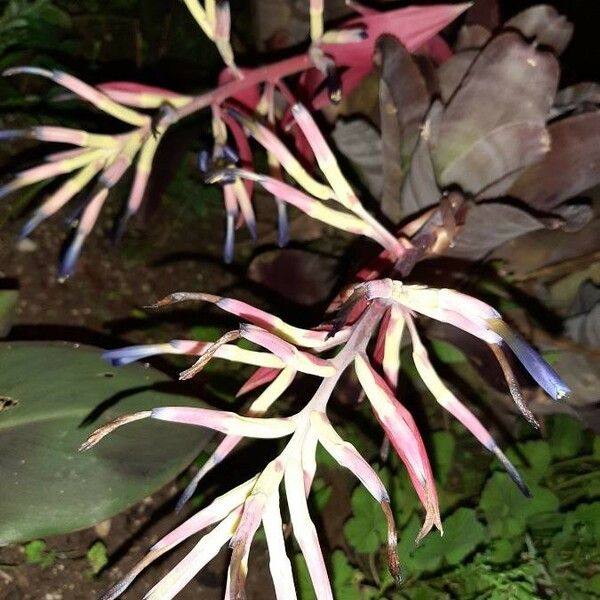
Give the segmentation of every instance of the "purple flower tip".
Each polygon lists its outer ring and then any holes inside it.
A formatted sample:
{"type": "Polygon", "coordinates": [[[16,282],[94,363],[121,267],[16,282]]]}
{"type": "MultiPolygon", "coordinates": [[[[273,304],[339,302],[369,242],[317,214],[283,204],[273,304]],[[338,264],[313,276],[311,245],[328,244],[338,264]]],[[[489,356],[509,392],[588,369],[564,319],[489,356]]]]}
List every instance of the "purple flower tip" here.
{"type": "Polygon", "coordinates": [[[76,234],[73,240],[66,249],[59,266],[58,273],[58,277],[60,281],[63,281],[70,277],[74,271],[76,263],[79,257],[82,247],[84,239],[84,235],[76,234]]]}

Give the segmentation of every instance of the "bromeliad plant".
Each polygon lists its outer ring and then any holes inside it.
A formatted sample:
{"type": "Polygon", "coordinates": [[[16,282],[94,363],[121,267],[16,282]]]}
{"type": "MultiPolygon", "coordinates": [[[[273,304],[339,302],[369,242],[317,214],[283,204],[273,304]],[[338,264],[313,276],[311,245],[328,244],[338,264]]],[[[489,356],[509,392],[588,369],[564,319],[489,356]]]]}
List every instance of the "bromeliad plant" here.
{"type": "Polygon", "coordinates": [[[341,438],[328,419],[327,408],[340,377],[351,365],[383,431],[405,465],[426,513],[418,541],[434,527],[442,530],[437,494],[425,447],[412,416],[397,399],[400,346],[407,331],[417,372],[436,400],[496,455],[525,496],[529,493],[524,481],[477,417],[446,386],[432,366],[415,321],[418,314],[457,327],[486,343],[497,359],[516,405],[531,423],[537,423],[525,403],[505,352],[507,346],[552,399],[563,400],[570,390],[540,356],[506,325],[499,313],[485,303],[454,290],[405,284],[398,277],[409,273],[416,261],[459,243],[465,212],[465,195],[446,193],[453,183],[475,196],[470,211],[481,208],[482,190],[508,190],[525,169],[549,151],[544,122],[552,104],[547,95],[514,125],[511,111],[483,112],[481,132],[458,110],[466,105],[458,93],[481,75],[479,69],[500,46],[518,49],[516,60],[548,78],[550,89],[558,74],[550,58],[540,68],[540,53],[517,33],[505,34],[478,51],[483,57],[453,75],[459,90],[440,103],[425,95],[420,112],[409,122],[396,112],[403,139],[398,149],[410,165],[396,180],[408,220],[398,234],[392,233],[365,209],[343,172],[309,110],[337,100],[370,72],[375,51],[384,84],[390,88],[393,68],[385,63],[389,36],[375,46],[381,34],[393,35],[390,57],[413,73],[406,51],[422,50],[439,64],[453,55],[436,33],[465,9],[466,5],[410,8],[381,13],[357,7],[361,14],[334,31],[324,32],[321,1],[311,0],[311,44],[307,53],[250,71],[237,66],[229,39],[230,17],[227,2],[184,0],[193,17],[217,47],[227,67],[216,89],[195,97],[131,83],[114,82],[92,87],[66,74],[31,67],[11,68],[6,75],[26,73],[47,77],[134,129],[113,136],[57,127],[4,131],[3,138],[23,137],[77,146],[48,156],[44,164],[18,173],[4,188],[3,193],[64,174],[72,174],[36,211],[23,229],[24,236],[81,192],[84,196],[72,241],[61,264],[60,277],[68,277],[111,189],[135,163],[134,185],[118,231],[142,204],[157,146],[171,125],[206,107],[212,111],[214,145],[211,155],[203,154],[199,163],[207,181],[222,186],[226,213],[225,260],[232,260],[235,228],[244,223],[255,236],[252,194],[256,184],[274,196],[278,205],[280,245],[287,241],[287,203],[337,229],[370,238],[384,250],[377,260],[360,271],[349,293],[337,299],[335,319],[314,329],[302,329],[238,300],[199,293],[176,293],[159,302],[158,306],[193,300],[211,302],[243,322],[214,343],[181,340],[109,351],[105,357],[119,365],[160,353],[187,354],[198,358],[180,377],[186,380],[199,372],[214,357],[259,367],[238,392],[242,395],[266,386],[243,415],[204,408],[163,407],[124,416],[98,429],[81,448],[89,449],[116,428],[146,418],[197,425],[226,435],[185,491],[180,506],[189,499],[204,476],[232,452],[243,438],[289,438],[280,454],[245,483],[223,494],[157,543],[125,579],[106,594],[105,600],[118,597],[146,566],[184,540],[212,526],[188,555],[145,596],[154,599],[173,598],[227,542],[232,549],[225,597],[243,598],[250,546],[258,528],[264,526],[277,598],[288,600],[297,596],[285,542],[279,490],[284,485],[293,533],[304,556],[318,600],[333,597],[322,551],[306,502],[315,474],[318,443],[340,464],[353,472],[382,508],[388,525],[388,563],[393,577],[400,579],[394,520],[387,491],[378,475],[354,446],[341,438]],[[290,416],[264,416],[301,373],[322,379],[315,393],[301,409],[290,416]],[[479,149],[497,148],[498,138],[519,141],[523,131],[535,131],[533,147],[524,159],[472,166],[479,149]],[[248,137],[254,138],[267,152],[269,173],[256,173],[248,137]],[[466,174],[490,176],[478,187],[472,187],[466,174]],[[247,349],[234,344],[239,339],[248,340],[264,350],[247,349]],[[477,147],[479,133],[486,139],[477,147]]]}

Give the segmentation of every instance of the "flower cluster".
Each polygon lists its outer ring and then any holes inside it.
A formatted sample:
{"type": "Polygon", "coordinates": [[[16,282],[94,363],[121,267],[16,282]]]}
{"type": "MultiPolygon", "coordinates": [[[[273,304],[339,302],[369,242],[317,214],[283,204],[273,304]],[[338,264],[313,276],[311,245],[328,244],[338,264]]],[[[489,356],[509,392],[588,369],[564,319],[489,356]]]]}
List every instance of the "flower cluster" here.
{"type": "Polygon", "coordinates": [[[516,403],[530,420],[534,420],[524,404],[514,376],[506,360],[505,347],[510,348],[532,376],[554,400],[562,400],[570,391],[549,365],[505,324],[498,312],[486,304],[459,291],[406,284],[389,278],[357,284],[333,322],[311,330],[294,327],[273,315],[233,299],[199,293],[176,293],[162,300],[156,306],[191,300],[211,302],[244,322],[213,343],[178,340],[165,344],[130,347],[107,352],[104,357],[119,365],[160,353],[186,354],[198,357],[195,363],[180,375],[184,379],[195,375],[211,358],[222,358],[259,367],[239,391],[240,395],[267,385],[244,415],[204,408],[165,407],[121,417],[95,431],[81,449],[89,449],[116,428],[135,420],[149,418],[200,426],[226,435],[186,490],[179,505],[189,499],[201,479],[236,447],[242,438],[289,438],[280,455],[245,483],[220,496],[154,545],[142,561],[118,584],[104,596],[104,600],[118,597],[147,565],[185,539],[217,524],[168,575],[149,591],[146,598],[172,598],[228,542],[232,551],[225,598],[243,598],[250,544],[261,523],[264,529],[270,557],[270,566],[277,599],[297,598],[289,560],[286,555],[279,489],[283,483],[293,534],[305,558],[316,595],[319,600],[333,599],[325,562],[307,503],[316,468],[315,452],[319,443],[342,466],[353,472],[381,507],[388,523],[388,558],[391,575],[400,579],[400,568],[396,553],[396,531],[387,492],[377,473],[354,446],[340,437],[327,417],[327,405],[342,373],[352,365],[378,422],[406,468],[426,514],[417,542],[435,526],[442,531],[436,488],[423,441],[412,416],[396,397],[403,331],[408,331],[417,371],[434,398],[498,458],[524,494],[530,494],[521,477],[478,418],[446,387],[432,366],[415,324],[417,314],[453,325],[485,342],[496,354],[516,403]],[[322,381],[306,405],[291,416],[264,416],[300,372],[317,377],[322,381]],[[252,342],[263,350],[250,350],[233,344],[239,337],[252,342]]]}
{"type": "Polygon", "coordinates": [[[255,219],[252,204],[253,179],[274,195],[278,205],[280,245],[287,241],[287,222],[284,201],[326,222],[340,222],[341,228],[370,236],[392,249],[399,244],[357,204],[326,149],[322,137],[316,138],[319,148],[314,149],[314,125],[308,112],[300,107],[299,100],[316,109],[350,91],[372,70],[376,39],[383,34],[395,35],[410,51],[428,52],[438,63],[452,54],[437,33],[470,5],[466,4],[412,7],[384,12],[374,11],[352,4],[360,13],[332,32],[323,30],[323,1],[311,1],[311,45],[309,51],[277,63],[252,69],[236,68],[230,40],[230,12],[227,0],[185,0],[186,7],[208,38],[214,42],[226,66],[215,89],[193,97],[164,89],[130,82],[110,82],[92,86],[66,73],[27,66],[10,68],[3,75],[34,75],[45,77],[133,129],[117,135],[98,134],[71,128],[42,126],[0,132],[0,139],[26,138],[76,147],[49,154],[41,165],[18,172],[0,190],[1,197],[28,185],[69,175],[59,188],[47,197],[22,228],[21,236],[28,236],[43,221],[80,194],[83,198],[72,224],[76,230],[58,269],[61,280],[71,275],[86,238],[91,231],[110,192],[132,165],[136,165],[131,193],[116,231],[119,238],[131,216],[135,215],[143,201],[157,148],[169,127],[188,116],[208,108],[212,111],[214,145],[211,157],[201,160],[208,179],[223,186],[227,227],[224,256],[227,262],[233,259],[234,229],[244,224],[255,237],[255,219]],[[315,158],[330,184],[321,184],[300,167],[281,138],[290,133],[299,154],[313,171],[315,158]],[[252,135],[267,149],[270,175],[256,175],[253,171],[253,156],[247,135],[252,135]],[[305,189],[309,196],[285,183],[281,167],[305,189]],[[335,201],[354,214],[343,214],[323,204],[327,200],[335,201]],[[285,79],[299,74],[293,90],[285,79]]]}

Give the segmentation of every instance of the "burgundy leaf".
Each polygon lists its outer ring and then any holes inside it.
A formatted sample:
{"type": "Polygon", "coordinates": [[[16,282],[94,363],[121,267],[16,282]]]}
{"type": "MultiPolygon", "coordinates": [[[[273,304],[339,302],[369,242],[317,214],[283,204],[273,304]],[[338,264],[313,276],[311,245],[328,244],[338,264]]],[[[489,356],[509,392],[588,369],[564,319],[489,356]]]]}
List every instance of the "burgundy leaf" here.
{"type": "Polygon", "coordinates": [[[524,168],[538,161],[548,152],[550,143],[547,131],[543,123],[526,121],[524,122],[514,122],[498,127],[474,142],[462,155],[458,156],[438,174],[438,182],[443,188],[455,183],[465,191],[476,195],[482,192],[481,197],[490,198],[504,195],[515,181],[524,168]],[[485,189],[500,180],[502,185],[494,185],[492,190],[486,194],[485,189]]]}
{"type": "MultiPolygon", "coordinates": [[[[375,199],[380,199],[383,185],[382,158],[382,140],[379,133],[374,126],[364,119],[357,118],[349,120],[338,120],[331,134],[339,151],[349,160],[356,169],[360,178],[375,199]]],[[[396,203],[398,204],[398,193],[396,193],[396,203]]]]}
{"type": "Polygon", "coordinates": [[[509,191],[510,195],[541,211],[550,211],[564,200],[571,198],[598,184],[600,179],[600,111],[578,115],[564,119],[550,125],[551,150],[542,161],[528,168],[519,178],[509,191]]]}
{"type": "Polygon", "coordinates": [[[402,205],[402,215],[406,216],[418,212],[422,209],[437,203],[441,194],[435,178],[431,156],[430,145],[436,141],[442,109],[442,104],[437,100],[432,105],[424,124],[410,166],[410,170],[403,184],[401,197],[402,205]]]}
{"type": "Polygon", "coordinates": [[[475,24],[473,25],[465,25],[459,30],[456,42],[454,48],[457,53],[466,50],[480,49],[488,42],[491,36],[491,31],[482,25],[475,24]]]}
{"type": "Polygon", "coordinates": [[[455,241],[454,245],[447,251],[445,255],[472,260],[481,259],[487,254],[504,243],[531,231],[544,228],[544,223],[523,210],[507,204],[497,203],[483,203],[471,207],[467,213],[465,222],[455,241]],[[493,223],[493,227],[489,226],[493,223]]]}
{"type": "Polygon", "coordinates": [[[439,138],[433,149],[432,155],[437,172],[443,172],[448,165],[459,157],[479,139],[497,128],[520,121],[528,121],[543,125],[555,95],[559,73],[558,61],[550,52],[542,51],[524,41],[518,33],[501,33],[485,47],[476,59],[459,88],[444,111],[440,127],[439,138]]]}
{"type": "Polygon", "coordinates": [[[519,13],[505,23],[505,27],[519,30],[525,37],[536,41],[539,45],[551,47],[557,54],[561,54],[569,43],[573,33],[573,24],[568,21],[565,16],[560,14],[555,8],[549,5],[536,5],[519,13]]]}
{"type": "Polygon", "coordinates": [[[469,69],[479,54],[478,49],[469,49],[457,53],[449,60],[439,67],[437,72],[438,76],[441,97],[444,103],[448,103],[460,85],[469,69]]]}
{"type": "Polygon", "coordinates": [[[378,40],[375,61],[379,68],[380,76],[380,112],[383,150],[383,182],[382,211],[395,222],[402,216],[399,200],[401,185],[419,138],[420,127],[430,105],[430,96],[425,79],[419,68],[404,46],[393,36],[384,36],[378,40]]]}

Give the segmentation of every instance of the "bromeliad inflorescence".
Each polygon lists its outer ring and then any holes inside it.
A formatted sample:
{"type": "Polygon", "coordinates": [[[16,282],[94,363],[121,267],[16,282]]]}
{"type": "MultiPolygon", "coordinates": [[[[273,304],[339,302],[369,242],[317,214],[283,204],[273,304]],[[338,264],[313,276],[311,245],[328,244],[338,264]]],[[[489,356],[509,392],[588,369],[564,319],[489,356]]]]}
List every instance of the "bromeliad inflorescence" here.
{"type": "Polygon", "coordinates": [[[185,539],[217,524],[169,574],[148,592],[146,599],[171,598],[228,542],[232,550],[225,598],[243,598],[249,548],[259,525],[264,527],[270,558],[270,567],[278,600],[289,600],[297,597],[283,534],[279,487],[284,486],[293,533],[307,563],[314,590],[319,600],[333,598],[325,562],[306,500],[315,474],[318,443],[341,465],[353,472],[381,507],[388,524],[388,558],[391,574],[400,579],[400,568],[396,553],[396,531],[387,492],[378,475],[353,445],[342,439],[332,426],[327,415],[328,402],[342,373],[352,365],[376,418],[407,470],[426,513],[418,541],[435,526],[442,531],[436,488],[424,444],[412,416],[396,397],[403,331],[408,331],[417,371],[434,398],[499,459],[523,493],[530,495],[524,481],[478,418],[446,387],[432,366],[417,329],[416,318],[418,314],[453,325],[489,344],[500,362],[510,390],[518,406],[532,422],[504,353],[507,345],[533,377],[555,401],[563,399],[570,391],[548,364],[507,326],[497,311],[485,303],[457,291],[405,284],[391,279],[382,279],[356,285],[333,322],[311,330],[294,327],[273,315],[233,299],[199,293],[176,293],[160,301],[156,307],[184,301],[207,301],[245,321],[214,343],[178,340],[163,344],[130,347],[106,352],[105,357],[118,365],[160,353],[186,354],[198,357],[195,363],[180,375],[184,379],[195,375],[211,358],[222,358],[259,367],[239,391],[240,395],[267,385],[244,415],[203,408],[160,408],[122,417],[96,430],[82,447],[87,450],[116,428],[135,420],[150,418],[205,427],[226,435],[186,490],[179,505],[189,499],[201,479],[245,438],[289,438],[281,454],[247,482],[220,496],[154,545],[146,557],[118,584],[104,596],[104,600],[118,597],[147,565],[185,539]],[[322,379],[317,390],[302,409],[290,416],[263,416],[285,391],[299,372],[322,379]],[[251,341],[263,350],[249,350],[233,344],[239,337],[251,341]]]}
{"type": "MultiPolygon", "coordinates": [[[[411,51],[428,52],[437,63],[451,56],[450,50],[437,33],[468,8],[468,4],[411,7],[384,12],[370,10],[353,3],[353,9],[361,12],[333,31],[323,31],[323,2],[311,2],[311,42],[309,50],[279,62],[251,69],[241,69],[236,66],[230,40],[230,4],[224,0],[185,0],[185,5],[202,30],[215,44],[226,66],[219,79],[219,85],[210,91],[194,96],[132,82],[108,82],[92,86],[64,72],[28,66],[16,66],[3,71],[4,76],[31,75],[47,78],[104,113],[134,128],[116,136],[64,127],[42,126],[0,131],[0,139],[32,139],[47,143],[67,144],[76,148],[49,153],[42,164],[18,172],[0,188],[0,198],[26,186],[40,182],[49,183],[66,175],[66,180],[43,201],[21,230],[21,236],[29,236],[38,225],[79,196],[81,201],[75,218],[70,221],[75,232],[60,264],[59,277],[63,279],[71,275],[86,238],[94,226],[111,189],[121,181],[130,167],[135,166],[132,189],[115,232],[121,235],[129,219],[137,213],[144,199],[156,153],[165,133],[177,122],[204,109],[212,110],[214,149],[211,157],[218,162],[227,147],[231,147],[239,158],[239,168],[226,179],[215,178],[223,187],[227,224],[224,258],[232,261],[235,228],[245,224],[254,238],[255,222],[252,200],[253,178],[274,195],[278,205],[279,241],[282,246],[287,240],[287,222],[284,201],[327,221],[337,217],[339,212],[319,207],[284,182],[281,167],[293,178],[297,175],[312,177],[299,169],[300,162],[289,160],[290,152],[276,136],[288,131],[305,162],[312,167],[315,157],[311,148],[311,118],[296,107],[299,100],[319,109],[356,87],[373,69],[373,57],[377,38],[384,34],[394,35],[411,51]],[[253,170],[253,156],[247,135],[253,135],[268,151],[269,176],[257,176],[253,170]],[[285,79],[299,75],[294,88],[285,79]],[[322,94],[323,85],[329,93],[322,94]]],[[[396,241],[365,213],[358,224],[351,215],[343,216],[343,228],[368,234],[393,246],[396,241]]],[[[333,198],[329,186],[315,182],[306,190],[320,201],[333,198]]],[[[343,197],[336,200],[352,210],[343,197]]]]}

